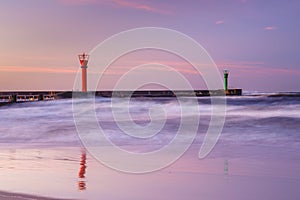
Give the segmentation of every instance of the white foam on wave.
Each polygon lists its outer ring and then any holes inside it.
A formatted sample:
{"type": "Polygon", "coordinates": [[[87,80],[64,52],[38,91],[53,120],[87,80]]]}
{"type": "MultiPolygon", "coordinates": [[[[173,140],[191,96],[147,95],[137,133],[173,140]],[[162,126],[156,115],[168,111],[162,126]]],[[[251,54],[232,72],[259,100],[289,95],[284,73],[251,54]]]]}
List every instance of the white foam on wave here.
{"type": "MultiPolygon", "coordinates": [[[[36,142],[54,145],[61,144],[78,144],[79,142],[73,117],[71,99],[64,99],[60,100],[35,102],[29,103],[15,104],[8,106],[1,107],[0,112],[1,117],[0,126],[0,139],[1,143],[26,143],[30,144],[36,142]]],[[[247,133],[243,141],[255,141],[257,138],[263,142],[270,142],[283,141],[287,137],[289,142],[298,137],[295,133],[300,129],[300,125],[287,122],[299,121],[300,117],[300,103],[292,99],[268,98],[242,96],[240,97],[229,97],[227,108],[227,121],[224,128],[223,134],[227,135],[225,139],[232,141],[242,139],[241,133],[247,133]],[[275,135],[268,134],[268,132],[276,130],[275,135]],[[250,97],[252,101],[248,101],[250,97]]],[[[159,123],[166,120],[166,125],[163,130],[163,135],[157,135],[155,139],[147,141],[142,141],[142,143],[157,141],[162,141],[165,143],[171,139],[176,133],[181,118],[187,118],[194,121],[198,115],[200,118],[199,134],[203,136],[210,121],[212,107],[209,103],[209,98],[199,98],[199,105],[194,105],[192,101],[188,98],[184,98],[183,103],[186,112],[183,112],[175,98],[154,98],[138,99],[132,99],[129,103],[129,111],[131,119],[123,118],[124,122],[132,120],[136,123],[146,127],[151,120],[155,120],[159,123]],[[196,112],[195,106],[199,106],[200,113],[196,112]],[[150,112],[153,108],[160,112],[150,112]]],[[[111,111],[113,106],[118,113],[116,114],[123,114],[128,111],[127,107],[128,103],[122,98],[114,100],[113,105],[111,99],[107,98],[95,98],[95,108],[97,117],[99,122],[106,126],[104,129],[110,138],[122,144],[126,144],[130,143],[131,137],[121,137],[122,131],[116,126],[115,119],[111,111]]],[[[78,102],[84,102],[83,98],[78,100],[78,102]]]]}

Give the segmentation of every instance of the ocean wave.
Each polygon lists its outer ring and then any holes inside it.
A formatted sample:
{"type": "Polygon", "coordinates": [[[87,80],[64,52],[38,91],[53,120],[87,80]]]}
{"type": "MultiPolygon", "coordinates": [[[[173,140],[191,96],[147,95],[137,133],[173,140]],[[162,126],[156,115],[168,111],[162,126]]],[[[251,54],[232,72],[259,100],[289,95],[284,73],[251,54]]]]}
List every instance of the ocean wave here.
{"type": "MultiPolygon", "coordinates": [[[[210,97],[197,98],[198,105],[194,105],[194,101],[189,98],[181,99],[185,107],[185,112],[182,111],[176,98],[137,98],[131,99],[129,103],[123,99],[95,98],[95,109],[99,123],[103,128],[107,137],[119,145],[126,144],[165,144],[171,140],[177,132],[181,117],[188,118],[190,121],[197,120],[200,115],[198,134],[202,139],[210,122],[212,107],[210,97]],[[124,123],[126,121],[135,123],[146,128],[153,119],[159,123],[166,122],[160,134],[155,135],[152,139],[146,140],[133,139],[125,135],[118,126],[112,112],[112,106],[118,113],[129,112],[131,119],[124,118],[124,123]],[[150,112],[154,107],[158,112],[150,112]],[[195,108],[199,105],[199,110],[195,108]]],[[[278,143],[281,141],[298,142],[300,126],[300,100],[299,93],[273,94],[250,94],[246,96],[234,97],[226,97],[226,121],[222,134],[226,135],[225,141],[236,141],[247,142],[258,139],[263,143],[278,143]]],[[[4,106],[0,108],[1,121],[0,122],[0,143],[20,143],[30,145],[34,143],[38,143],[50,145],[78,145],[80,141],[76,131],[72,109],[72,99],[63,99],[59,100],[24,103],[18,103],[4,106]]]]}

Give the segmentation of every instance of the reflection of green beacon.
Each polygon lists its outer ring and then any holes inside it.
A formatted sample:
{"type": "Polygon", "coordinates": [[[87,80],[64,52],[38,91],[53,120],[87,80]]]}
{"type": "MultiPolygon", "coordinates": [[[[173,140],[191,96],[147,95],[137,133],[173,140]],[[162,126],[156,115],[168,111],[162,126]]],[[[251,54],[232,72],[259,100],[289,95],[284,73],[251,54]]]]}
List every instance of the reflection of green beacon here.
{"type": "Polygon", "coordinates": [[[224,75],[224,90],[227,91],[228,89],[228,70],[225,70],[223,71],[224,75]]]}
{"type": "Polygon", "coordinates": [[[226,160],[228,159],[224,160],[224,174],[227,175],[228,175],[228,160],[226,160]]]}

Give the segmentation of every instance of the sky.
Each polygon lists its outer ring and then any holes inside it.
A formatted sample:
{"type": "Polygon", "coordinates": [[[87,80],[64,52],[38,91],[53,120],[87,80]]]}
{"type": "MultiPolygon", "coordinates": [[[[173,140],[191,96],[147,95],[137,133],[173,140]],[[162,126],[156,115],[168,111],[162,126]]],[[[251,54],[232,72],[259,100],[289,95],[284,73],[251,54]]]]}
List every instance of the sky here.
{"type": "MultiPolygon", "coordinates": [[[[230,72],[229,77],[229,86],[233,88],[241,88],[245,91],[272,92],[285,91],[300,91],[300,38],[300,22],[300,1],[296,0],[279,1],[275,0],[227,0],[221,1],[211,0],[61,0],[1,0],[0,5],[0,91],[23,90],[72,90],[76,74],[80,67],[77,56],[81,51],[89,52],[100,43],[111,36],[125,30],[142,27],[160,27],[172,29],[183,33],[194,39],[204,47],[217,65],[220,71],[227,68],[230,72]]],[[[109,81],[123,74],[137,63],[128,61],[137,60],[139,64],[148,62],[167,63],[188,77],[195,89],[202,89],[202,84],[197,85],[198,79],[187,63],[181,62],[173,56],[164,56],[157,52],[146,51],[135,54],[131,59],[126,59],[122,62],[117,62],[109,68],[110,72],[105,84],[109,85],[109,81]]],[[[160,69],[156,68],[157,73],[160,73],[160,69]]]]}

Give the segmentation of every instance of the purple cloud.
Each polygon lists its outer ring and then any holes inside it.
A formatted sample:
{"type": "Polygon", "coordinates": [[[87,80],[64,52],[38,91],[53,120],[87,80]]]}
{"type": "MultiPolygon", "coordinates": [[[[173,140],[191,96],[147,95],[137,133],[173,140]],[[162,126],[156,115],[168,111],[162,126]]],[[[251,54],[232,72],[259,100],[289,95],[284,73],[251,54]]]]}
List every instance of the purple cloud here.
{"type": "Polygon", "coordinates": [[[225,23],[224,22],[223,20],[219,20],[215,22],[216,25],[220,25],[225,23]]]}
{"type": "Polygon", "coordinates": [[[266,26],[265,28],[264,26],[264,30],[270,31],[275,30],[278,28],[274,26],[266,26]]]}
{"type": "Polygon", "coordinates": [[[69,4],[74,5],[79,4],[77,5],[88,4],[102,4],[114,6],[123,7],[138,10],[146,11],[155,13],[166,14],[170,14],[170,12],[166,10],[162,9],[159,9],[156,7],[144,2],[144,1],[125,0],[58,0],[61,2],[65,4],[69,4]]]}

